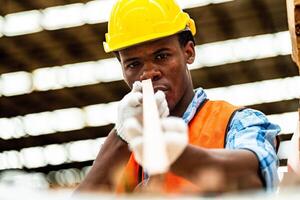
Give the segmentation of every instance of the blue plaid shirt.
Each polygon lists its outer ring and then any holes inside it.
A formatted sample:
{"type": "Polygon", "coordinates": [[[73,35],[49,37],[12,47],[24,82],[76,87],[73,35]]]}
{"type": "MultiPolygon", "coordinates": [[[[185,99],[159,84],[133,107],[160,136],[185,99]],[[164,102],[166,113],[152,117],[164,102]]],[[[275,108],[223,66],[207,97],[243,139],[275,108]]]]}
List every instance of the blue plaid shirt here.
{"type": "MultiPolygon", "coordinates": [[[[265,115],[259,111],[251,109],[245,109],[236,112],[231,120],[227,134],[225,148],[228,149],[247,149],[255,153],[259,161],[260,170],[265,182],[267,191],[273,191],[277,186],[279,181],[277,171],[278,163],[278,159],[276,154],[274,140],[276,136],[281,130],[279,126],[268,121],[265,115]]],[[[205,93],[202,88],[198,88],[192,101],[183,116],[184,122],[189,123],[196,113],[199,106],[207,99],[207,95],[205,93]]]]}

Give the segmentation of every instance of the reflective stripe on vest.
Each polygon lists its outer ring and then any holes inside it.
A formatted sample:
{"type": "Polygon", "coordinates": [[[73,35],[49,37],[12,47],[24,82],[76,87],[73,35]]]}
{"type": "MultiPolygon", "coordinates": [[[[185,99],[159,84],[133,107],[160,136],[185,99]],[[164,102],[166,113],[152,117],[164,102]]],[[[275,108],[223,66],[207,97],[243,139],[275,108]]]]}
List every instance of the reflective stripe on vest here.
{"type": "MultiPolygon", "coordinates": [[[[211,148],[224,148],[228,124],[230,123],[231,117],[238,107],[232,105],[224,101],[213,101],[207,100],[194,117],[189,124],[189,143],[200,147],[211,148]]],[[[118,186],[117,187],[117,193],[133,192],[135,188],[138,184],[141,178],[139,174],[139,166],[134,159],[134,155],[131,155],[118,186]]],[[[168,172],[165,176],[164,183],[163,182],[164,191],[168,193],[178,193],[196,191],[198,190],[197,187],[187,180],[168,172]]]]}

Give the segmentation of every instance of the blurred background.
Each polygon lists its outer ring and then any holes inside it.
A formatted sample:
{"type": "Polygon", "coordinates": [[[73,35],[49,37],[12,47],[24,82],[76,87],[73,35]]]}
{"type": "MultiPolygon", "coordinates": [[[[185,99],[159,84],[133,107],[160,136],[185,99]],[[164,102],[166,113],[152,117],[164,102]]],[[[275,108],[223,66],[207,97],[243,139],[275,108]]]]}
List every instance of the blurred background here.
{"type": "MultiPolygon", "coordinates": [[[[107,28],[107,20],[114,0],[0,0],[0,184],[25,186],[36,188],[72,188],[82,180],[91,165],[115,120],[117,102],[129,91],[122,79],[122,72],[117,60],[110,54],[105,54],[102,45],[107,28]]],[[[291,45],[288,30],[285,0],[176,0],[195,21],[197,26],[196,43],[197,58],[194,64],[189,66],[192,76],[195,88],[201,87],[205,88],[210,99],[223,99],[235,104],[261,110],[268,115],[270,120],[281,125],[283,133],[288,134],[295,131],[298,118],[297,110],[299,105],[298,99],[300,95],[300,80],[296,66],[291,59],[291,45]]]]}

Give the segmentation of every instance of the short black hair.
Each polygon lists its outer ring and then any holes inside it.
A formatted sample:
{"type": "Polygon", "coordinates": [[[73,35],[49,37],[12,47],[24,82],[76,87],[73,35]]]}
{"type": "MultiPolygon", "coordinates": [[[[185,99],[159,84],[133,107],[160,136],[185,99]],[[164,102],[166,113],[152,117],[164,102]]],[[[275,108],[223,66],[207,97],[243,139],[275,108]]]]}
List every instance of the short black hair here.
{"type": "Polygon", "coordinates": [[[195,40],[190,30],[185,30],[179,33],[178,34],[178,38],[180,46],[182,47],[186,46],[186,44],[190,41],[192,41],[195,46],[195,40]]]}
{"type": "MultiPolygon", "coordinates": [[[[191,32],[190,30],[185,30],[179,33],[178,34],[178,40],[181,47],[187,46],[185,45],[190,41],[192,41],[195,46],[195,41],[194,37],[191,32]]],[[[120,61],[120,56],[118,51],[115,51],[113,52],[115,56],[116,56],[119,61],[120,61]]]]}

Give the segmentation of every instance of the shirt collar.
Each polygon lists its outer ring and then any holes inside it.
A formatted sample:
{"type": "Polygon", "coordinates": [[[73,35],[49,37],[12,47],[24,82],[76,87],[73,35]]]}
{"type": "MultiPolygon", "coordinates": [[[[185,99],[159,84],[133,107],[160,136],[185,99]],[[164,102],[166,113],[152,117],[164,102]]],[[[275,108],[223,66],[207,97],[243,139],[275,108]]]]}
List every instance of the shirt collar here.
{"type": "Polygon", "coordinates": [[[195,90],[195,94],[192,100],[187,109],[183,115],[183,119],[187,124],[192,120],[196,113],[200,105],[207,99],[207,95],[206,94],[202,88],[198,88],[196,89],[195,90]]]}

